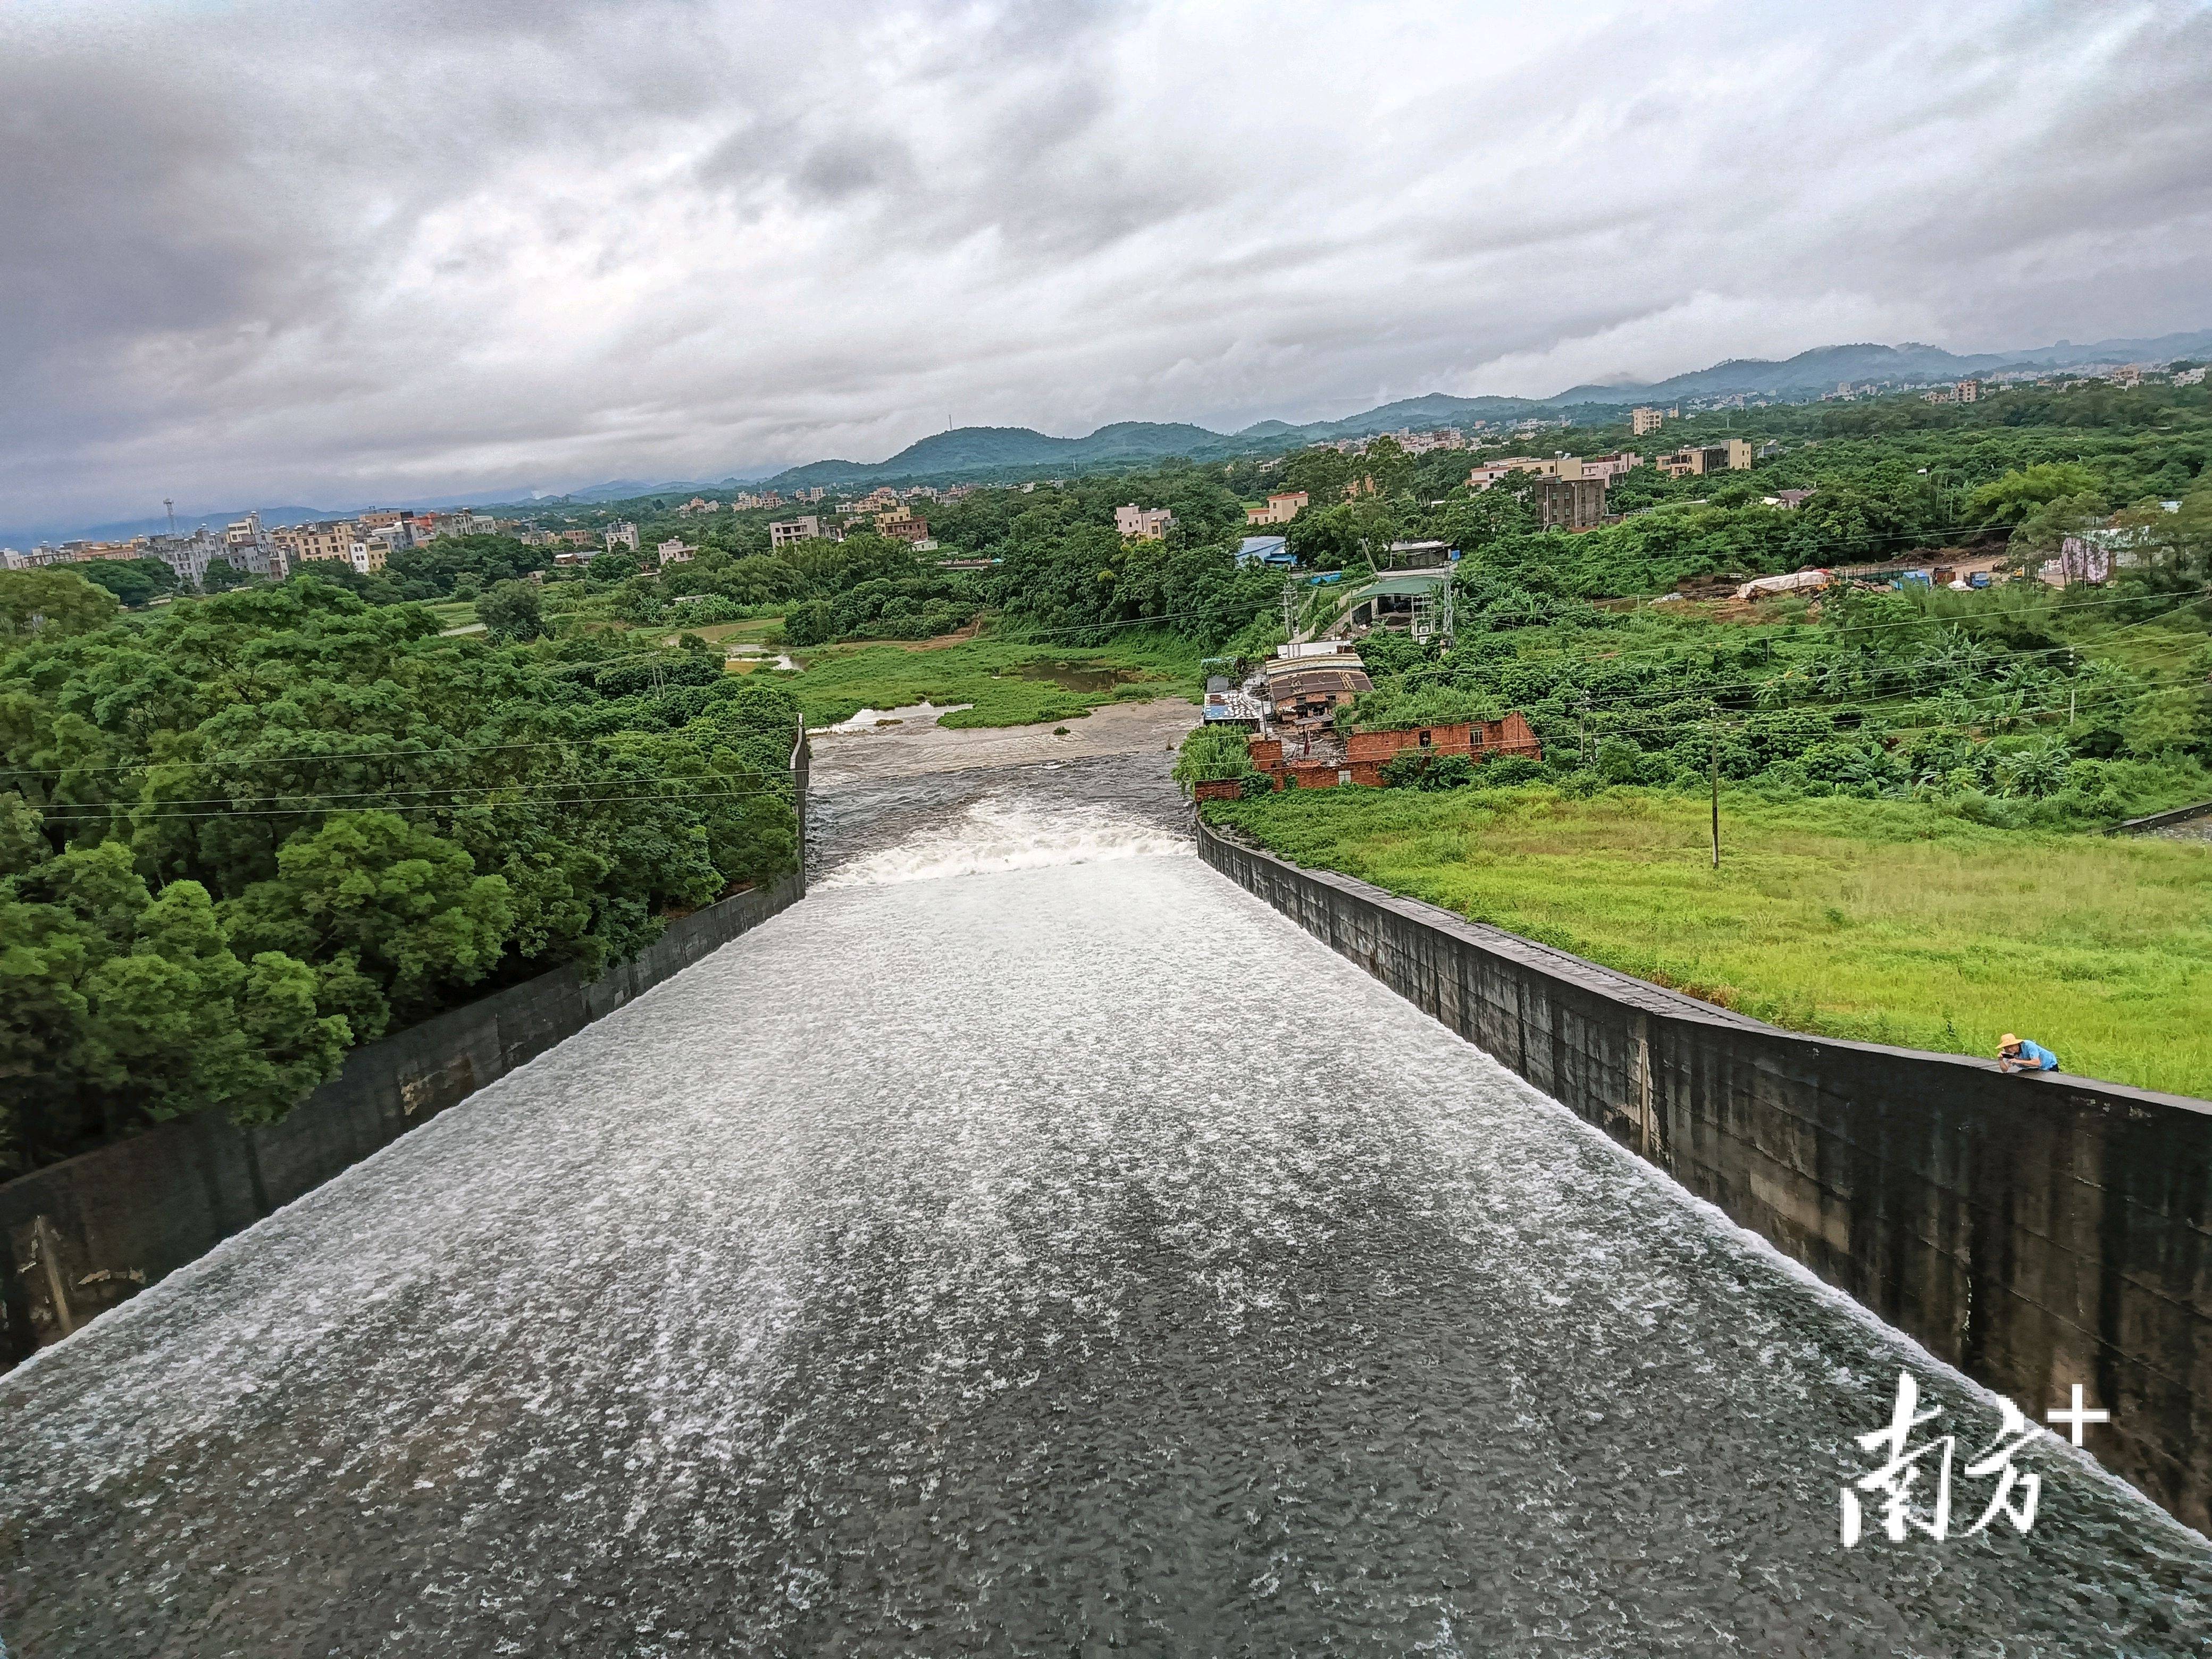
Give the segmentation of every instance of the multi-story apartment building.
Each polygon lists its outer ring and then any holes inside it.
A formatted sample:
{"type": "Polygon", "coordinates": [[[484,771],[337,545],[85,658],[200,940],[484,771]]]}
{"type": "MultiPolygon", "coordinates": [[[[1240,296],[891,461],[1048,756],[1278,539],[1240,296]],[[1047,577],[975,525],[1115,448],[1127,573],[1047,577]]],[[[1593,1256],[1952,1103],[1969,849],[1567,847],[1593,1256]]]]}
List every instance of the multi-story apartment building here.
{"type": "Polygon", "coordinates": [[[1540,528],[1588,529],[1603,522],[1608,477],[1605,475],[1586,475],[1574,477],[1548,477],[1537,479],[1533,486],[1532,499],[1537,511],[1540,528]]]}
{"type": "Polygon", "coordinates": [[[255,511],[228,525],[223,534],[223,559],[233,571],[246,574],[270,575],[281,579],[289,572],[289,563],[255,511]]]}
{"type": "Polygon", "coordinates": [[[635,555],[640,550],[638,526],[634,522],[621,521],[605,527],[603,533],[605,550],[608,552],[625,550],[635,555]]]}
{"type": "Polygon", "coordinates": [[[272,544],[292,568],[310,563],[329,561],[353,562],[353,548],[356,537],[356,528],[349,521],[334,520],[313,522],[279,528],[270,535],[272,544]]]}
{"type": "MultiPolygon", "coordinates": [[[[175,573],[180,583],[193,587],[203,586],[209,567],[220,558],[234,570],[244,570],[246,566],[231,562],[231,547],[227,535],[220,537],[203,526],[183,537],[157,534],[145,538],[146,556],[160,559],[175,573]]],[[[262,570],[253,574],[266,574],[265,555],[262,570]]]]}
{"type": "Polygon", "coordinates": [[[1648,406],[1638,406],[1630,410],[1632,435],[1642,436],[1659,429],[1663,423],[1665,416],[1660,410],[1648,406]]]}

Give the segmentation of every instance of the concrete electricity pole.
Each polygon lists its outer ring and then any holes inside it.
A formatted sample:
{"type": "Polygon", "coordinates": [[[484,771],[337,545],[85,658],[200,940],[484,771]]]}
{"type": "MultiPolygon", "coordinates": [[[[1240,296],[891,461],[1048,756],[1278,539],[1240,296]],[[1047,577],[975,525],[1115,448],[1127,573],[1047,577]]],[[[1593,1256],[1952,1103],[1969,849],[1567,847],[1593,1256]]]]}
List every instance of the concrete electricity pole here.
{"type": "Polygon", "coordinates": [[[1716,724],[1711,732],[1711,852],[1713,868],[1717,872],[1721,860],[1720,839],[1720,821],[1718,799],[1718,728],[1716,724]]]}

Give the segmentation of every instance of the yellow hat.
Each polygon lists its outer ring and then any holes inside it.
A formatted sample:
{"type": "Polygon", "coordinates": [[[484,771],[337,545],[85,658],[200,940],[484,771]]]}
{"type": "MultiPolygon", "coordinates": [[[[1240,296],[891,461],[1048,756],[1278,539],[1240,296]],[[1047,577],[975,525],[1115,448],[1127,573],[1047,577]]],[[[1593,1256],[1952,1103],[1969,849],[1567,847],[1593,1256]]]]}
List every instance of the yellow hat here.
{"type": "Polygon", "coordinates": [[[2008,1048],[2019,1046],[2021,1041],[2017,1036],[2008,1032],[2001,1038],[2000,1048],[2008,1048]]]}

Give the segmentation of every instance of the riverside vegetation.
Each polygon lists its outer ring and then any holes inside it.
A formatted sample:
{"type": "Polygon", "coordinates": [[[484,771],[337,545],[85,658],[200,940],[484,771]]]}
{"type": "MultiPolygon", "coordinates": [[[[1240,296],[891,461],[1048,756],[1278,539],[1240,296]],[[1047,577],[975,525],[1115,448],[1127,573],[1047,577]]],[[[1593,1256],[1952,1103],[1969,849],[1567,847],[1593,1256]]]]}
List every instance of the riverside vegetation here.
{"type": "MultiPolygon", "coordinates": [[[[1614,484],[1620,521],[1578,536],[1539,530],[1516,482],[1471,493],[1468,453],[1310,450],[988,488],[929,511],[943,553],[990,563],[959,570],[874,533],[772,549],[763,508],[684,519],[652,498],[575,512],[578,521],[637,520],[646,547],[679,534],[699,551],[667,568],[619,553],[573,568],[506,534],[441,538],[366,575],[339,565],[275,585],[216,566],[199,596],[152,565],[0,573],[0,1165],[19,1170],[167,1115],[204,1109],[267,1122],[333,1071],[348,1046],[559,962],[594,969],[649,940],[665,916],[791,868],[797,841],[784,765],[795,726],[918,702],[970,703],[951,724],[1063,722],[1110,698],[1194,694],[1209,657],[1256,658],[1280,641],[1281,574],[1235,563],[1245,502],[1292,487],[1314,502],[1286,528],[1303,572],[1356,580],[1395,539],[1446,538],[1462,550],[1458,640],[1449,653],[1380,637],[1366,646],[1377,690],[1346,718],[1368,724],[1522,708],[1546,741],[1546,762],[1492,763],[1477,793],[1449,766],[1397,770],[1398,791],[1240,802],[1226,810],[1278,843],[1784,1020],[1979,1051],[1986,1027],[2033,1024],[2074,1066],[2201,1089],[2201,1041],[2170,1013],[2195,996],[2203,916],[2187,902],[2194,848],[2134,849],[2081,836],[2124,816],[2212,793],[2205,580],[2212,399],[2203,386],[2009,391],[1964,407],[1902,399],[1698,417],[1668,427],[1668,444],[1751,433],[1765,450],[1754,472],[1668,480],[1646,466],[1614,484]],[[1877,595],[1726,616],[1698,603],[1622,607],[1692,577],[1765,574],[1959,543],[2039,555],[2109,513],[2144,559],[2107,590],[1877,595]],[[1716,753],[1755,894],[1678,867],[1716,753]],[[1972,981],[1910,956],[1912,908],[1943,914],[1951,949],[1998,952],[2008,977],[1972,981]],[[1516,910],[1482,850],[1510,835],[1527,895],[1560,870],[1551,896],[1516,910]],[[1112,509],[1126,501],[1175,513],[1163,542],[1123,543],[1112,509]],[[1864,972],[1830,996],[1811,970],[1847,938],[1864,972]],[[735,642],[793,654],[800,672],[724,658],[735,642]],[[2131,1062],[2118,1024],[2131,996],[2145,1011],[2131,1062]],[[1795,510],[1764,499],[1787,486],[1816,492],[1795,510]]],[[[1184,756],[1182,775],[1236,774],[1246,763],[1215,734],[1184,756]]],[[[1304,587],[1302,620],[1320,621],[1334,602],[1328,585],[1304,587]]],[[[1578,449],[1619,447],[1626,429],[1580,428],[1578,449]]]]}
{"type": "Polygon", "coordinates": [[[1723,793],[1723,863],[1711,868],[1707,799],[1659,788],[1613,787],[1585,797],[1540,784],[1515,788],[1348,790],[1249,799],[1206,808],[1293,861],[1340,872],[1795,1030],[1989,1057],[2005,1030],[2026,1031],[2057,1052],[2068,1071],[2164,1091],[2212,1097],[2212,846],[1994,828],[1922,802],[1838,796],[1778,799],[1735,787],[1723,793]]]}
{"type": "Polygon", "coordinates": [[[441,636],[439,619],[418,605],[378,605],[309,576],[128,615],[72,570],[0,575],[0,1158],[21,1170],[182,1112],[220,1109],[241,1123],[271,1121],[337,1069],[347,1048],[489,989],[569,961],[591,972],[649,942],[667,916],[793,868],[798,842],[787,758],[799,726],[796,700],[781,686],[725,673],[718,653],[638,653],[590,634],[526,645],[441,636]]]}

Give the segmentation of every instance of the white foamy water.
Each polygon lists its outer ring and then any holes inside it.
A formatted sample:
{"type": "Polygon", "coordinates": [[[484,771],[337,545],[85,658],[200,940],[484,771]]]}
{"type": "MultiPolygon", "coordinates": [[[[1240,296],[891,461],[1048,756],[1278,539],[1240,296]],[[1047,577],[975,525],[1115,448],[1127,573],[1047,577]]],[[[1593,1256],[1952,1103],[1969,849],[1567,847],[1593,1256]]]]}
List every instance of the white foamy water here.
{"type": "Polygon", "coordinates": [[[1149,857],[1195,856],[1193,840],[1132,816],[1099,811],[1073,817],[1002,796],[969,805],[945,829],[921,832],[897,846],[849,860],[821,880],[823,888],[869,885],[1149,857]]]}
{"type": "Polygon", "coordinates": [[[815,736],[871,732],[886,726],[915,726],[933,725],[947,714],[970,708],[973,704],[961,703],[937,706],[926,700],[918,703],[882,711],[865,707],[845,721],[818,729],[815,736]]]}
{"type": "MultiPolygon", "coordinates": [[[[1885,1421],[1899,1366],[1914,1365],[1966,1459],[1995,1426],[1989,1399],[1783,1267],[1768,1251],[1193,858],[1134,855],[988,872],[1035,809],[1000,798],[945,828],[939,864],[969,860],[966,879],[857,882],[817,894],[0,1379],[0,1632],[24,1654],[383,1656],[1018,1653],[2058,1656],[2191,1652],[2212,1614],[2212,1550],[2051,1440],[2021,1455],[2045,1482],[2033,1533],[1840,1547],[1837,1492],[1867,1466],[1852,1439],[1885,1421]]],[[[1097,820],[1030,831],[1118,846],[1121,828],[1097,820]]]]}

